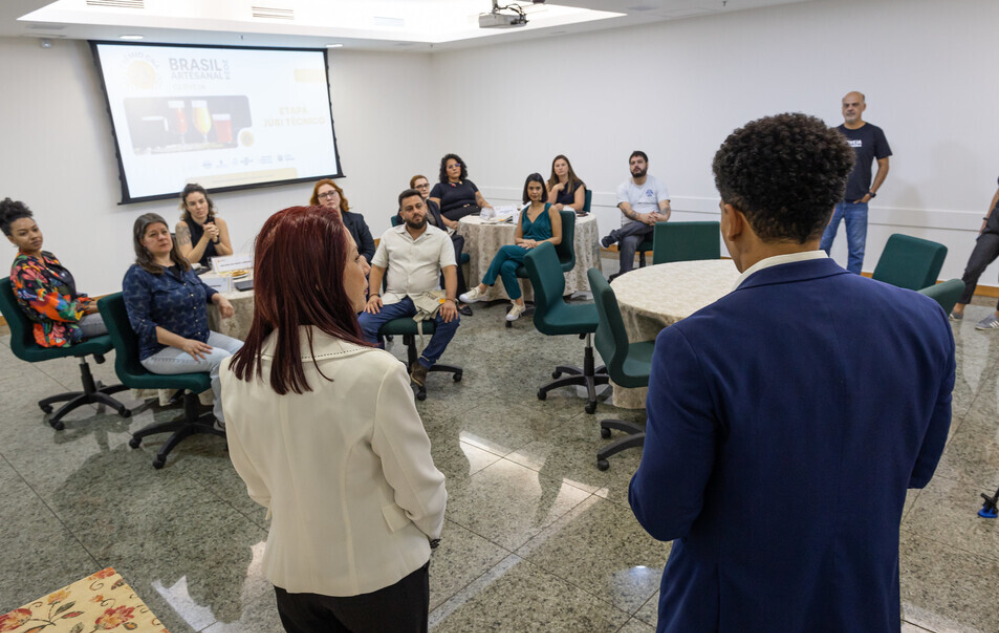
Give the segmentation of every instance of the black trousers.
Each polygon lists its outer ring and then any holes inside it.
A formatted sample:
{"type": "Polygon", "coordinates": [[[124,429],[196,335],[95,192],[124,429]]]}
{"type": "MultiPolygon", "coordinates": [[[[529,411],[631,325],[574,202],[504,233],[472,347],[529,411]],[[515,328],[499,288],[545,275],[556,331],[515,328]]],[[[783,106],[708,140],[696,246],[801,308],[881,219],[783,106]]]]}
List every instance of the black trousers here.
{"type": "MultiPolygon", "coordinates": [[[[465,240],[463,236],[454,233],[451,238],[454,248],[457,267],[457,294],[463,294],[468,290],[464,276],[461,261],[461,256],[464,248],[465,240]]],[[[442,288],[444,286],[442,281],[442,288]]]]}
{"type": "Polygon", "coordinates": [[[308,593],[292,594],[279,587],[275,587],[280,618],[287,633],[427,633],[429,609],[429,563],[392,585],[368,594],[349,597],[334,597],[308,593]]]}
{"type": "Polygon", "coordinates": [[[992,210],[983,233],[977,239],[973,250],[969,258],[962,280],[965,284],[965,290],[958,302],[965,305],[970,302],[974,294],[980,276],[991,263],[999,257],[999,208],[992,210]]]}

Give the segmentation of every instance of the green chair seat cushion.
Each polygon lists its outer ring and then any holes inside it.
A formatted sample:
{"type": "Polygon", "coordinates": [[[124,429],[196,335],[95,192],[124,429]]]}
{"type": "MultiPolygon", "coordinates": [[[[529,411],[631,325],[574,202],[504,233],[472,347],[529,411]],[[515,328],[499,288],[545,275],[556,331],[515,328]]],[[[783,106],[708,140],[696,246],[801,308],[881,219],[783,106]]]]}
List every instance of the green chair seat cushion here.
{"type": "Polygon", "coordinates": [[[26,347],[19,355],[20,359],[30,362],[37,362],[68,357],[77,357],[98,354],[106,354],[112,350],[113,346],[109,334],[90,338],[68,347],[42,347],[36,344],[26,347]]]}
{"type": "Polygon", "coordinates": [[[118,376],[122,383],[132,389],[145,389],[154,390],[163,389],[188,390],[194,393],[199,393],[211,389],[211,381],[208,373],[189,373],[169,375],[163,374],[156,374],[149,372],[145,374],[130,374],[126,376],[117,371],[118,376]]]}
{"type": "Polygon", "coordinates": [[[623,375],[615,378],[615,382],[625,388],[635,388],[648,386],[651,367],[652,356],[654,349],[654,341],[645,341],[643,342],[629,343],[627,356],[624,361],[622,369],[623,375]]]}
{"type": "Polygon", "coordinates": [[[535,325],[539,331],[546,335],[556,335],[587,334],[596,332],[599,322],[599,314],[595,304],[586,304],[578,305],[559,303],[552,306],[547,313],[540,319],[535,319],[535,325]]]}
{"type": "Polygon", "coordinates": [[[421,333],[427,335],[435,333],[435,324],[432,318],[419,324],[410,317],[404,317],[391,320],[381,326],[380,333],[384,335],[417,335],[421,333]]]}
{"type": "Polygon", "coordinates": [[[462,252],[461,254],[460,263],[464,264],[470,262],[470,256],[468,253],[462,252]]]}

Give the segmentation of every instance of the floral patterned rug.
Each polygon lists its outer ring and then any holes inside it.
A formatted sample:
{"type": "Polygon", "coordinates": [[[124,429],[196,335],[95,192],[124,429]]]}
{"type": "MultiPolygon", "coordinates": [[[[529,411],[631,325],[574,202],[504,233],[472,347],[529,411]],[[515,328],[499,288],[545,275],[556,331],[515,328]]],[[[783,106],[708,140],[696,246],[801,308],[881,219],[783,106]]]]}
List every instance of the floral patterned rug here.
{"type": "Polygon", "coordinates": [[[139,633],[168,633],[156,617],[136,595],[132,589],[112,567],[103,570],[12,611],[0,616],[0,633],[91,633],[116,629],[139,633]]]}

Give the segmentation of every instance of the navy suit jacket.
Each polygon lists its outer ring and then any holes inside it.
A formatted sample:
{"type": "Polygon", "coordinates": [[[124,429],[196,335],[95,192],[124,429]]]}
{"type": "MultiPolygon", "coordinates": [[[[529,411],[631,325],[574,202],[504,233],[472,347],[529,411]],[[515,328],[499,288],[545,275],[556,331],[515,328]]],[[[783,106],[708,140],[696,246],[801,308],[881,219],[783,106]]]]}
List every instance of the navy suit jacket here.
{"type": "Polygon", "coordinates": [[[778,265],[752,274],[733,293],[659,333],[655,346],[647,405],[648,425],[642,462],[630,485],[629,500],[639,522],[655,539],[675,541],[662,579],[658,633],[898,632],[900,628],[898,565],[899,525],[907,488],[925,486],[933,474],[948,435],[955,370],[954,341],[946,315],[933,299],[849,273],[828,258],[778,265]]]}

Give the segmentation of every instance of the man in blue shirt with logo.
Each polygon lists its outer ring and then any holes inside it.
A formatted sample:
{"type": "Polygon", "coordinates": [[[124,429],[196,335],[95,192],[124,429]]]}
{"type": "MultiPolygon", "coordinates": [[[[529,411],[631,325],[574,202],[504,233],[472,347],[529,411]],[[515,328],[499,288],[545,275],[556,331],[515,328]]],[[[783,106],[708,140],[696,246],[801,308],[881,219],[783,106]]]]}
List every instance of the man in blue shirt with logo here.
{"type": "Polygon", "coordinates": [[[821,240],[821,249],[829,253],[841,220],[845,219],[848,253],[847,271],[857,274],[861,273],[865,251],[868,217],[868,202],[875,196],[889,172],[889,158],[892,153],[883,131],[878,127],[864,121],[862,115],[866,108],[865,95],[854,90],[843,97],[842,108],[845,123],[837,128],[854,150],[856,158],[855,166],[849,177],[844,200],[836,205],[832,218],[821,240]],[[877,159],[878,168],[872,184],[871,175],[872,162],[877,159]]]}
{"type": "Polygon", "coordinates": [[[647,175],[648,167],[648,158],[644,152],[636,150],[630,156],[629,165],[632,177],[621,183],[617,189],[618,208],[622,211],[621,228],[613,231],[601,240],[601,245],[605,248],[616,242],[620,242],[619,250],[620,268],[619,275],[633,270],[635,253],[639,244],[647,238],[651,236],[656,223],[668,221],[671,213],[669,192],[665,185],[652,176],[647,175]]]}

